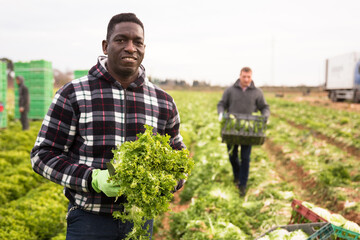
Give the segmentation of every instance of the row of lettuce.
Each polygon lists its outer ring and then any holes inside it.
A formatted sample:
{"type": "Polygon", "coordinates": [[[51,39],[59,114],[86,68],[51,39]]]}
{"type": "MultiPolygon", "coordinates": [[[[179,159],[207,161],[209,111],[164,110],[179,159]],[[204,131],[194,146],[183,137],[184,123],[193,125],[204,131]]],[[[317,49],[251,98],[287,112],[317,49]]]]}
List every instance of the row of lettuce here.
{"type": "Polygon", "coordinates": [[[314,105],[307,102],[291,101],[288,99],[275,98],[270,96],[266,98],[271,106],[272,112],[283,119],[286,119],[295,123],[309,128],[326,136],[344,144],[350,146],[360,149],[360,128],[358,127],[360,124],[360,114],[354,111],[349,111],[341,110],[329,107],[319,106],[314,105]]]}
{"type": "MultiPolygon", "coordinates": [[[[65,217],[67,206],[67,202],[62,193],[62,188],[55,184],[47,181],[32,171],[29,154],[34,142],[40,126],[40,122],[31,122],[31,128],[27,131],[22,131],[19,121],[9,121],[8,128],[0,131],[0,204],[0,239],[19,240],[27,240],[50,239],[55,236],[60,232],[64,232],[65,226],[65,217]]],[[[57,239],[66,239],[64,237],[57,239]]]]}

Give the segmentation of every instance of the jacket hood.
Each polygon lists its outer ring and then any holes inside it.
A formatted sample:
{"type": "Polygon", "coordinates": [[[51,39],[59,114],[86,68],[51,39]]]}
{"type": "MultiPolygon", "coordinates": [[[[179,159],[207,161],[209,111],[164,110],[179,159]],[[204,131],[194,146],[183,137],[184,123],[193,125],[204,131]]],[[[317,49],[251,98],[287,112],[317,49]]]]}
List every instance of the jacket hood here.
{"type": "Polygon", "coordinates": [[[24,84],[24,77],[22,76],[17,76],[16,79],[19,80],[19,84],[17,85],[21,85],[24,84]]]}

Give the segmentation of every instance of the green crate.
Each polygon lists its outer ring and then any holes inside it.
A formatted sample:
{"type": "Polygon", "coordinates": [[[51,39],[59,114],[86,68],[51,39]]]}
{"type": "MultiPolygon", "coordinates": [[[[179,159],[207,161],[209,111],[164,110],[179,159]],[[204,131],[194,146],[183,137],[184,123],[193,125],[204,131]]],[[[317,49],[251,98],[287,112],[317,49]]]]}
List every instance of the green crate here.
{"type": "Polygon", "coordinates": [[[30,62],[30,67],[34,69],[40,68],[44,68],[51,69],[52,67],[52,63],[48,61],[44,60],[33,60],[31,61],[30,62]]]}
{"type": "Polygon", "coordinates": [[[267,120],[262,116],[251,115],[239,114],[225,114],[223,119],[221,132],[222,142],[232,145],[261,145],[264,143],[266,136],[267,120]]]}
{"type": "Polygon", "coordinates": [[[35,87],[35,88],[39,88],[41,87],[47,89],[53,89],[54,85],[53,87],[53,82],[52,78],[51,80],[43,80],[35,79],[31,79],[30,81],[31,85],[30,83],[30,88],[35,87]]]}
{"type": "Polygon", "coordinates": [[[41,105],[47,104],[52,101],[52,96],[48,96],[40,95],[42,96],[37,95],[33,95],[31,96],[30,97],[30,103],[36,105],[40,106],[41,105]]]}
{"type": "Polygon", "coordinates": [[[5,91],[1,92],[0,93],[0,102],[6,103],[7,99],[7,95],[5,91]]]}
{"type": "Polygon", "coordinates": [[[32,75],[41,74],[50,75],[48,74],[52,75],[53,73],[53,69],[51,68],[30,68],[29,70],[32,75]]]}
{"type": "Polygon", "coordinates": [[[28,71],[28,70],[30,66],[29,62],[14,62],[14,67],[15,71],[28,71]]]}
{"type": "Polygon", "coordinates": [[[7,127],[7,112],[6,108],[7,96],[7,72],[6,74],[7,67],[7,63],[5,62],[0,61],[0,128],[4,128],[7,127]]]}
{"type": "MultiPolygon", "coordinates": [[[[312,234],[307,240],[323,240],[330,239],[334,234],[334,229],[332,228],[332,224],[329,223],[325,223],[326,224],[317,231],[312,234]]],[[[321,222],[323,223],[325,222],[321,222]]],[[[314,224],[313,222],[312,224],[314,224]]]]}
{"type": "Polygon", "coordinates": [[[37,109],[30,111],[28,114],[28,118],[31,119],[36,120],[40,120],[44,119],[44,118],[47,113],[48,109],[44,110],[46,109],[37,109]]]}
{"type": "Polygon", "coordinates": [[[53,89],[47,88],[29,88],[29,90],[30,96],[35,97],[33,96],[37,96],[52,97],[53,95],[53,89]]]}
{"type": "Polygon", "coordinates": [[[30,72],[36,72],[51,73],[52,71],[52,63],[48,61],[42,60],[33,60],[29,62],[15,62],[14,65],[15,72],[25,72],[23,73],[30,72]]]}
{"type": "Polygon", "coordinates": [[[88,70],[75,70],[74,73],[74,79],[77,79],[84,76],[88,75],[88,70]]]}
{"type": "Polygon", "coordinates": [[[331,224],[332,227],[334,231],[334,235],[338,238],[337,239],[356,240],[359,240],[360,238],[360,234],[343,228],[335,225],[333,224],[331,224]]]}
{"type": "Polygon", "coordinates": [[[32,118],[38,119],[42,119],[44,117],[48,110],[48,108],[44,109],[46,108],[33,108],[31,109],[33,110],[28,113],[29,119],[31,115],[32,118]]]}
{"type": "Polygon", "coordinates": [[[16,119],[20,119],[20,113],[17,107],[14,111],[15,111],[14,114],[14,118],[16,119]]]}
{"type": "MultiPolygon", "coordinates": [[[[33,60],[29,62],[18,62],[14,63],[15,73],[16,76],[20,75],[24,77],[25,81],[25,85],[28,87],[30,98],[30,110],[28,114],[29,119],[42,119],[46,113],[51,103],[53,97],[54,85],[54,79],[53,74],[52,63],[48,61],[44,60],[33,60]]],[[[19,118],[20,114],[18,111],[18,87],[15,83],[15,102],[16,100],[15,109],[15,118],[19,118]]]]}
{"type": "Polygon", "coordinates": [[[6,71],[7,67],[7,63],[2,61],[0,61],[0,71],[2,72],[6,71]]]}
{"type": "Polygon", "coordinates": [[[3,86],[7,86],[7,74],[6,72],[7,66],[5,62],[1,62],[0,60],[0,89],[3,86]]]}
{"type": "Polygon", "coordinates": [[[6,102],[7,98],[7,88],[0,88],[0,101],[6,102]]]}
{"type": "Polygon", "coordinates": [[[0,100],[0,128],[5,128],[7,125],[7,117],[6,102],[4,102],[0,100]]]}
{"type": "Polygon", "coordinates": [[[43,71],[45,70],[41,71],[35,70],[34,71],[30,71],[30,78],[33,79],[39,79],[52,80],[53,78],[53,71],[51,70],[43,71]]]}

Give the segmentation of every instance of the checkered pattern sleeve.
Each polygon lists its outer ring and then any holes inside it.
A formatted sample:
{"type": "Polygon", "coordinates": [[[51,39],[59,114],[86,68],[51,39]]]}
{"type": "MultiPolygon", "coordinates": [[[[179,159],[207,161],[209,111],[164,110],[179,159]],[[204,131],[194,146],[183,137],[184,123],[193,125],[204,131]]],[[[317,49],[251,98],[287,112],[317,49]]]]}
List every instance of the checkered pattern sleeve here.
{"type": "Polygon", "coordinates": [[[175,149],[180,150],[187,147],[184,145],[182,135],[181,137],[179,129],[180,127],[180,118],[175,102],[172,100],[173,107],[171,108],[169,121],[167,123],[165,132],[171,136],[170,141],[170,145],[175,149]]]}
{"type": "Polygon", "coordinates": [[[73,88],[72,84],[68,84],[62,89],[57,92],[47,114],[44,119],[33,149],[31,153],[31,161],[34,171],[54,182],[76,191],[88,192],[89,190],[87,180],[91,171],[90,167],[73,160],[68,154],[69,150],[74,145],[74,137],[76,133],[77,120],[76,113],[76,105],[72,101],[73,88]]]}

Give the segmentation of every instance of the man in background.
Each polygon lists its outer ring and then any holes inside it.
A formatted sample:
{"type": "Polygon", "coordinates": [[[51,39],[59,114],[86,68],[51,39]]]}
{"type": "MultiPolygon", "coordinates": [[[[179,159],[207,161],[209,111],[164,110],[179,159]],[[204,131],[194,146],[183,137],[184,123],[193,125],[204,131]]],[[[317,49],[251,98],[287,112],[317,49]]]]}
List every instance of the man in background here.
{"type": "MultiPolygon", "coordinates": [[[[221,120],[225,112],[239,114],[250,114],[260,111],[262,115],[267,119],[270,115],[270,109],[263,95],[262,91],[258,88],[256,88],[252,79],[252,70],[248,67],[243,67],[240,72],[240,76],[233,85],[225,90],[222,97],[217,106],[217,110],[219,115],[219,120],[221,120]]],[[[250,163],[251,145],[241,145],[241,163],[239,160],[238,151],[239,145],[232,145],[226,144],[229,152],[229,159],[232,166],[234,177],[234,182],[240,190],[240,196],[245,196],[246,192],[250,163]]]]}
{"type": "Polygon", "coordinates": [[[18,103],[20,115],[20,120],[22,125],[22,129],[25,130],[29,129],[29,125],[28,116],[30,100],[29,97],[29,93],[28,89],[25,85],[24,82],[24,78],[21,76],[17,76],[16,78],[17,86],[18,84],[19,101],[18,103]]]}

